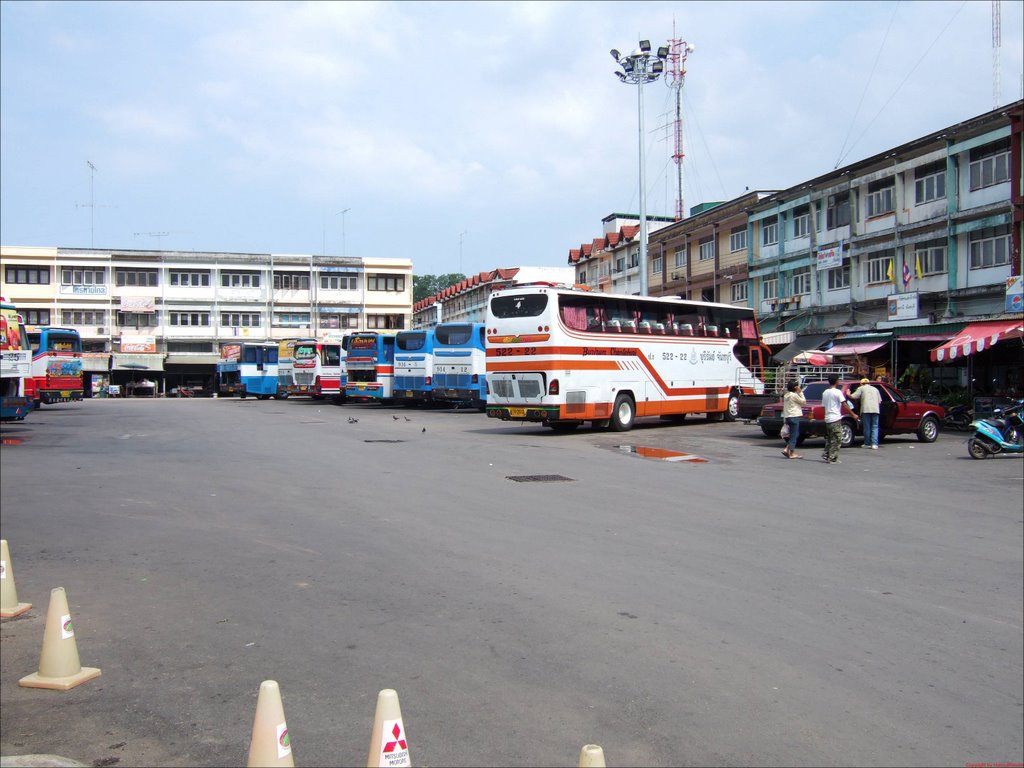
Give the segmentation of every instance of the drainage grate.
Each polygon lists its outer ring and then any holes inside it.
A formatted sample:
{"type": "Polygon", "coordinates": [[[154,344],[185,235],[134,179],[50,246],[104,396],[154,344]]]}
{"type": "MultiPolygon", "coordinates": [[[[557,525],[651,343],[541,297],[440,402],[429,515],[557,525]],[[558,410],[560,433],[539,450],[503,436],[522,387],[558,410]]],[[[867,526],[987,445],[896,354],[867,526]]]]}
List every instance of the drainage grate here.
{"type": "Polygon", "coordinates": [[[402,443],[406,440],[397,439],[367,439],[363,441],[366,443],[402,443]]]}
{"type": "Polygon", "coordinates": [[[507,476],[507,479],[516,482],[569,482],[573,481],[572,479],[561,475],[526,475],[522,476],[507,476]]]}

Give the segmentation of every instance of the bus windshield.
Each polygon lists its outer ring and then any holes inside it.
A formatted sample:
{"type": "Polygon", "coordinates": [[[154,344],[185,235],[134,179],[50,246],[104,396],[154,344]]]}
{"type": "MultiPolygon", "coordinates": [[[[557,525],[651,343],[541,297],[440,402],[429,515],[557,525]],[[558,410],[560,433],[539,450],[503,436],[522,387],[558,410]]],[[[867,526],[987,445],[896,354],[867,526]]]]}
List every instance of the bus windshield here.
{"type": "Polygon", "coordinates": [[[425,345],[426,341],[426,333],[422,331],[411,331],[397,334],[396,339],[396,344],[399,349],[405,351],[414,351],[422,349],[425,345]]]}
{"type": "Polygon", "coordinates": [[[316,346],[312,344],[296,344],[294,351],[294,358],[297,360],[308,360],[316,357],[316,346]]]}
{"type": "Polygon", "coordinates": [[[523,295],[515,295],[494,297],[490,303],[490,309],[494,316],[502,319],[539,316],[544,313],[548,303],[548,295],[539,293],[532,293],[523,295]]]}
{"type": "Polygon", "coordinates": [[[472,334],[472,326],[469,324],[460,324],[456,325],[441,325],[436,328],[436,339],[439,344],[446,345],[457,346],[465,344],[470,341],[472,334]]]}

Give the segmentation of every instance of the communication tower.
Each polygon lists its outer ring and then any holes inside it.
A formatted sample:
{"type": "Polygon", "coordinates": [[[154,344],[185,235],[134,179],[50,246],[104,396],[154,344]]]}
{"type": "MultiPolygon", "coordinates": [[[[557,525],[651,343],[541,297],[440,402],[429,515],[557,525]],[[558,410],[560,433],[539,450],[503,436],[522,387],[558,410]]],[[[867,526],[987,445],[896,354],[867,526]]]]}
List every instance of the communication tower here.
{"type": "Polygon", "coordinates": [[[673,21],[673,38],[668,41],[669,53],[667,59],[668,66],[664,82],[675,91],[675,118],[673,126],[674,138],[674,150],[672,158],[677,167],[677,195],[675,220],[683,220],[685,210],[683,192],[682,169],[684,155],[683,140],[683,130],[681,106],[681,92],[686,74],[685,63],[688,55],[694,52],[695,46],[675,36],[675,24],[673,21]]]}

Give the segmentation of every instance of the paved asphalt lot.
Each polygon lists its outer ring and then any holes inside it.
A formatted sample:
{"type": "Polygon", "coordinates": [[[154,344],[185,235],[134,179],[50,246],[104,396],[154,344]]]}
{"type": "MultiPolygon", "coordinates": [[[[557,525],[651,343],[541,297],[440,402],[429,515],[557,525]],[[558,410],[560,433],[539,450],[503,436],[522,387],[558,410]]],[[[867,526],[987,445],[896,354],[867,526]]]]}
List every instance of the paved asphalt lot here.
{"type": "Polygon", "coordinates": [[[647,423],[625,434],[583,429],[571,434],[497,422],[475,412],[417,411],[382,406],[224,400],[95,400],[45,409],[2,429],[2,536],[9,541],[19,600],[35,604],[29,614],[0,624],[0,755],[55,753],[96,765],[244,765],[259,683],[279,681],[297,766],[365,764],[376,695],[384,687],[398,690],[414,766],[575,765],[583,743],[602,744],[609,765],[955,765],[1022,762],[1024,461],[1018,456],[974,462],[956,432],[925,446],[911,436],[890,438],[879,452],[848,448],[837,467],[820,461],[820,440],[805,443],[801,462],[782,459],[781,444],[747,424],[647,423]],[[67,693],[18,688],[17,679],[37,670],[50,589],[66,587],[82,664],[101,668],[103,676],[67,693]],[[670,449],[706,459],[701,463],[642,459],[629,447],[670,449]],[[509,476],[553,475],[563,482],[513,482],[509,476]]]}

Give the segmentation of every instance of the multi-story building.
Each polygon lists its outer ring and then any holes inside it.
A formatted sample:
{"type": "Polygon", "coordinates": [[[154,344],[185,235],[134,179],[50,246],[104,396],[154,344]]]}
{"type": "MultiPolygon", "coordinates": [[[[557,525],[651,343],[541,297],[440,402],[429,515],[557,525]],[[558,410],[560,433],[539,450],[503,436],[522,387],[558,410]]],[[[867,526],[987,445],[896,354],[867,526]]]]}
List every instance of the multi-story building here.
{"type": "MultiPolygon", "coordinates": [[[[602,219],[604,234],[590,243],[585,243],[569,251],[568,262],[576,272],[575,282],[603,292],[631,294],[639,292],[640,286],[639,259],[640,255],[639,226],[639,217],[631,214],[613,213],[602,219]]],[[[662,216],[648,216],[649,235],[672,223],[674,219],[662,216]]],[[[649,273],[653,265],[649,264],[649,273]]]]}
{"type": "Polygon", "coordinates": [[[246,339],[259,341],[327,335],[345,330],[408,328],[411,320],[412,263],[405,259],[359,258],[329,256],[3,246],[0,250],[0,292],[16,305],[28,324],[74,327],[81,333],[86,356],[87,392],[142,376],[156,383],[158,392],[187,383],[210,384],[223,345],[246,339]]]}
{"type": "MultiPolygon", "coordinates": [[[[957,368],[932,366],[929,351],[965,330],[970,322],[1014,318],[1007,300],[1008,278],[1020,274],[1022,167],[1020,147],[1022,101],[944,129],[772,195],[751,207],[747,227],[750,302],[758,311],[763,331],[788,331],[867,372],[894,375],[912,366],[932,368],[927,375],[967,385],[972,360],[957,368]]],[[[1012,360],[995,356],[986,374],[1000,390],[1019,375],[1012,360]]]]}
{"type": "Polygon", "coordinates": [[[525,267],[501,268],[476,274],[432,296],[418,301],[413,307],[413,328],[429,328],[441,322],[484,322],[486,314],[488,297],[493,290],[510,284],[543,281],[571,284],[573,280],[573,269],[561,267],[525,267]]]}

